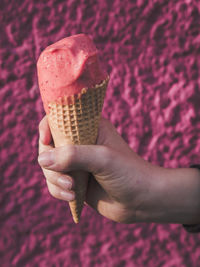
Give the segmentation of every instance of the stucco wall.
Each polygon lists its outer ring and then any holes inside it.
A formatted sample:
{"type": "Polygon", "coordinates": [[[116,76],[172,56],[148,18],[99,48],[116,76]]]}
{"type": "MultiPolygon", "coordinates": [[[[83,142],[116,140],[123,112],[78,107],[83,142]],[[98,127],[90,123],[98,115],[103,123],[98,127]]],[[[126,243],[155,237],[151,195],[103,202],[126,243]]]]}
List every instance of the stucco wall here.
{"type": "Polygon", "coordinates": [[[37,163],[38,124],[44,113],[39,93],[36,74],[36,61],[41,51],[49,44],[69,35],[84,32],[91,35],[101,53],[110,76],[110,82],[105,101],[103,114],[117,127],[118,131],[137,153],[153,163],[168,167],[181,167],[200,162],[200,78],[199,74],[200,64],[200,2],[196,0],[164,1],[154,0],[123,0],[95,1],[91,0],[45,1],[16,1],[1,0],[0,9],[0,162],[0,267],[20,266],[43,267],[64,266],[138,267],[142,266],[183,267],[200,266],[200,235],[188,235],[180,225],[164,225],[148,224],[120,225],[103,218],[89,208],[85,208],[80,225],[73,224],[67,203],[51,198],[48,192],[41,170],[37,163]]]}

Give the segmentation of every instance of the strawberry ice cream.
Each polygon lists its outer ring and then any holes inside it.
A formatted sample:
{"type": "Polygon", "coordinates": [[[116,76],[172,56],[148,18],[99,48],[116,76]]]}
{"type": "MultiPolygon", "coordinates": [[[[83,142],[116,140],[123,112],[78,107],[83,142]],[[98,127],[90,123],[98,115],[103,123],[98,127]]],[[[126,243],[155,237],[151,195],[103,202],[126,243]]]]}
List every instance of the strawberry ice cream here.
{"type": "Polygon", "coordinates": [[[64,98],[66,103],[61,104],[68,104],[74,100],[70,97],[72,96],[78,97],[83,88],[93,88],[107,78],[106,72],[101,68],[98,57],[98,52],[92,40],[86,34],[79,34],[65,38],[49,46],[42,52],[37,62],[37,66],[39,85],[44,106],[46,113],[49,114],[48,104],[53,102],[58,103],[64,98]]]}

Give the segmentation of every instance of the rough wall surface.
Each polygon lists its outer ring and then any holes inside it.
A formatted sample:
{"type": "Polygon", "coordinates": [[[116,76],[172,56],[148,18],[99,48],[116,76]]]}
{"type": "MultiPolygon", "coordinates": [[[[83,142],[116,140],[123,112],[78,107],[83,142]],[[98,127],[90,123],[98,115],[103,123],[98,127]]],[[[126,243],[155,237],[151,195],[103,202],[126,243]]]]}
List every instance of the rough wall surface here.
{"type": "Polygon", "coordinates": [[[38,124],[44,113],[38,89],[35,64],[40,52],[48,45],[66,36],[82,32],[90,34],[101,51],[111,78],[106,97],[103,114],[116,126],[119,132],[135,151],[144,158],[154,163],[167,167],[181,167],[200,162],[200,45],[200,0],[164,0],[136,0],[114,0],[104,1],[82,0],[16,1],[0,0],[0,119],[1,123],[0,132],[0,261],[1,267],[20,266],[40,267],[67,266],[92,266],[112,267],[132,266],[193,267],[200,266],[200,235],[188,235],[180,225],[164,225],[148,224],[120,225],[103,218],[87,207],[84,210],[81,223],[77,225],[73,224],[67,204],[52,198],[49,194],[41,171],[37,163],[38,124]]]}

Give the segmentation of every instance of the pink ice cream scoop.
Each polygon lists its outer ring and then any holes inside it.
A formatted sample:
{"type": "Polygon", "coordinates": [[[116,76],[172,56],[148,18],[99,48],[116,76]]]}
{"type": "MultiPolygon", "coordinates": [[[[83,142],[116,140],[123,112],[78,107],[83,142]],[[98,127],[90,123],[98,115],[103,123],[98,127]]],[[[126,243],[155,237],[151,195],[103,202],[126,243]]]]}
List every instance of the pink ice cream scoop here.
{"type": "Polygon", "coordinates": [[[51,102],[59,103],[61,97],[65,96],[70,98],[71,95],[77,95],[84,88],[92,88],[106,79],[107,75],[100,65],[98,56],[98,52],[92,40],[86,34],[79,34],[65,38],[49,46],[42,52],[38,60],[37,66],[39,85],[44,106],[46,113],[49,114],[48,105],[51,102]]]}

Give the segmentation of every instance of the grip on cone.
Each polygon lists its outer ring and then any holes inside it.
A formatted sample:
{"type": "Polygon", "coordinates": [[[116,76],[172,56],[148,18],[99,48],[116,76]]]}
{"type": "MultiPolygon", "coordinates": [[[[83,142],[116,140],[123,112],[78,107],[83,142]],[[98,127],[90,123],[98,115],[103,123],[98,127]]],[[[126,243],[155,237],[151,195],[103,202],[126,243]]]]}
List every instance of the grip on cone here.
{"type": "MultiPolygon", "coordinates": [[[[59,104],[55,103],[49,103],[49,109],[48,120],[55,146],[56,147],[63,146],[67,144],[88,145],[95,144],[98,132],[99,122],[103,105],[106,90],[109,79],[109,77],[101,83],[93,88],[84,89],[77,99],[77,97],[74,97],[72,102],[74,104],[66,104],[66,98],[60,99],[59,104]]],[[[70,172],[70,174],[75,181],[75,200],[70,202],[69,203],[74,222],[77,223],[79,222],[85,199],[87,189],[88,179],[88,173],[80,171],[70,172]]]]}

